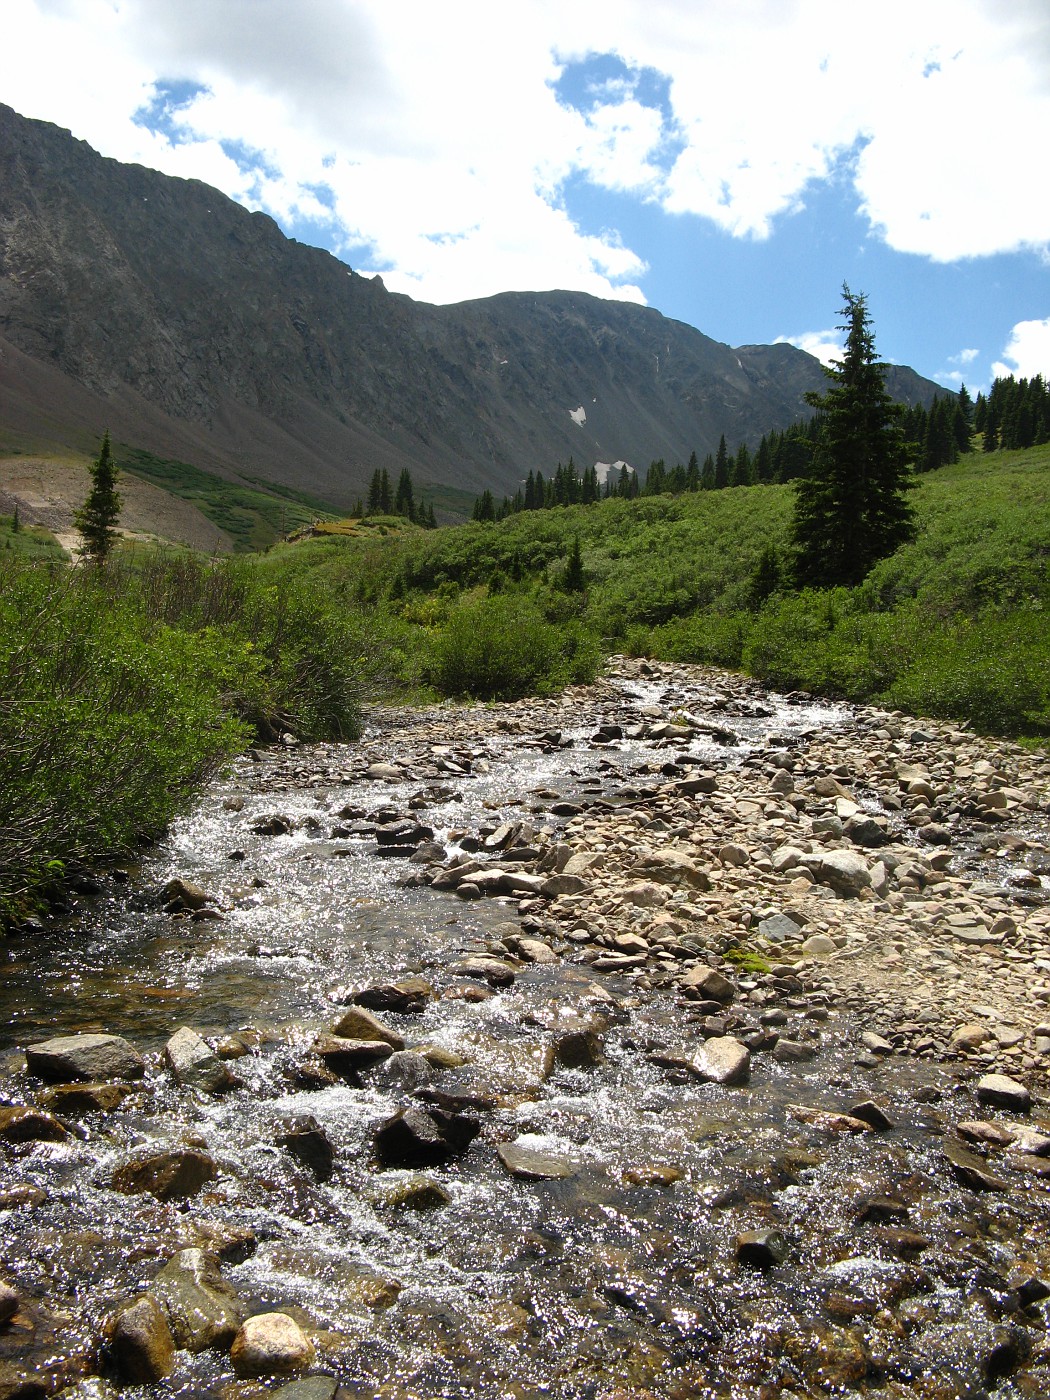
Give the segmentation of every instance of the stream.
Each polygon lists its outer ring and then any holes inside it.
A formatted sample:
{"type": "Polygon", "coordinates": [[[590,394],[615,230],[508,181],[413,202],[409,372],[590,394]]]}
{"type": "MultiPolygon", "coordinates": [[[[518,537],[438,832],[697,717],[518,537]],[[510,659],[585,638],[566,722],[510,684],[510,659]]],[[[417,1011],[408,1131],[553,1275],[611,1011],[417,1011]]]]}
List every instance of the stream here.
{"type": "Polygon", "coordinates": [[[713,1015],[642,966],[596,971],[584,937],[552,938],[528,894],[469,900],[413,880],[425,866],[386,852],[375,836],[394,821],[415,821],[448,857],[470,858],[505,826],[524,850],[556,848],[568,819],[590,803],[644,805],[669,759],[676,772],[726,771],[771,746],[799,753],[814,735],[850,725],[850,709],[632,675],[571,706],[536,705],[536,724],[500,724],[498,707],[478,711],[477,739],[441,741],[442,715],[378,714],[360,745],[280,746],[240,758],[135,869],[103,876],[40,934],[0,943],[0,1105],[42,1105],[46,1087],[26,1071],[25,1046],[72,1033],[120,1034],[146,1057],[146,1073],[113,1108],[61,1117],[69,1138],[0,1145],[0,1271],[25,1302],[13,1326],[0,1327],[0,1396],[215,1396],[247,1400],[267,1387],[235,1378],[227,1349],[179,1350],[171,1374],[149,1387],[122,1386],[101,1340],[114,1307],[148,1287],[172,1254],[211,1242],[246,1313],[288,1312],[314,1340],[313,1374],[333,1376],[342,1397],[593,1400],[771,1400],[846,1394],[950,1400],[986,1394],[1013,1400],[1050,1394],[1050,1358],[1041,1299],[1022,1281],[1050,1277],[1050,1204],[1041,1172],[981,1191],[965,1186],[944,1155],[945,1134],[961,1119],[988,1118],[954,1068],[933,1059],[858,1054],[858,1024],[804,968],[735,974],[738,997],[785,1037],[814,1045],[812,1058],[783,1062],[756,1051],[749,1085],[706,1083],[688,1069],[713,1015]],[[364,991],[415,978],[434,991],[413,1008],[374,1011],[409,1047],[369,1068],[335,1074],[316,1045],[364,991]],[[478,1124],[468,1150],[424,1167],[383,1164],[375,1134],[405,1103],[441,1103],[478,1124]],[[184,1201],[115,1191],[112,1178],[131,1156],[189,1147],[214,1162],[215,1175],[184,1201]],[[178,1086],[163,1059],[164,1044],[184,1025],[217,1046],[237,1084],[219,1095],[178,1086]],[[327,1179],[286,1147],[286,1124],[309,1114],[335,1151],[327,1179]],[[210,902],[195,914],[164,909],[172,879],[206,890],[210,902]],[[874,1101],[886,1116],[882,1131],[856,1131],[828,1118],[874,1101]],[[643,719],[676,724],[684,714],[695,727],[658,742],[630,732],[643,719]],[[550,962],[514,957],[515,939],[530,930],[555,948],[550,962]],[[514,969],[503,985],[462,967],[494,951],[514,969]],[[508,1143],[535,1155],[541,1170],[512,1172],[496,1149],[508,1143]],[[555,1054],[562,1037],[584,1028],[593,1054],[555,1054]],[[398,777],[367,774],[376,755],[400,767],[398,777]]]}

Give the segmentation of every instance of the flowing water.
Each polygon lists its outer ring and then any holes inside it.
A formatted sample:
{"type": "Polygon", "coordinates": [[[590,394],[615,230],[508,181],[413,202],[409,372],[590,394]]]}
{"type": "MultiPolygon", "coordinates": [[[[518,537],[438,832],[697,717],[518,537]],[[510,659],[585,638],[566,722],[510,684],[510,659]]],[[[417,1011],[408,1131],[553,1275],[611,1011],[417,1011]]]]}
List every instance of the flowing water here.
{"type": "MultiPolygon", "coordinates": [[[[821,1029],[821,1053],[798,1066],[756,1057],[750,1088],[701,1084],[679,1064],[697,1046],[696,1016],[676,995],[630,977],[601,977],[572,959],[520,968],[513,984],[482,1000],[465,995],[454,963],[518,930],[514,904],[403,886],[408,864],[381,856],[353,824],[389,807],[421,816],[449,850],[484,823],[530,820],[539,841],[557,834],[552,795],[618,794],[667,755],[639,739],[590,748],[594,713],[541,742],[526,733],[487,734],[473,746],[430,744],[426,781],[368,782],[355,746],[264,752],[239,761],[124,883],[109,882],[41,939],[8,944],[0,982],[0,1102],[31,1103],[40,1086],[26,1076],[22,1046],[74,1030],[119,1032],[150,1058],[146,1081],[115,1111],[83,1118],[79,1138],[8,1149],[0,1191],[27,1188],[0,1211],[0,1270],[42,1309],[40,1370],[62,1375],[61,1358],[95,1354],[103,1320],[203,1224],[251,1233],[257,1248],[223,1272],[253,1310],[288,1309],[320,1331],[320,1369],[338,1376],[348,1395],[402,1397],[767,1397],[851,1393],[948,1399],[988,1388],[1005,1397],[1042,1395],[1041,1314],[1022,1315],[1009,1278],[1016,1269],[1050,1270],[1047,1199],[1039,1188],[976,1195],[959,1187],[941,1154],[945,1125],[974,1111],[950,1072],[930,1062],[857,1057],[852,1021],[791,985],[781,989],[786,1035],[821,1029]],[[430,1071],[429,1088],[486,1099],[480,1135],[463,1157],[424,1173],[442,1192],[410,1197],[418,1173],[377,1167],[372,1137],[414,1087],[382,1072],[310,1088],[300,1069],[316,1034],[335,1024],[349,991],[419,973],[440,993],[421,1014],[384,1016],[408,1041],[449,1066],[430,1071]],[[109,1177],[133,1148],[189,1144],[210,1152],[221,1174],[197,1197],[180,1207],[114,1193],[109,1177]],[[231,1062],[242,1086],[216,1099],[176,1089],[159,1058],[166,1040],[183,1024],[216,1041],[250,1027],[250,1052],[231,1062]],[[334,1175],[322,1183],[274,1141],[282,1119],[310,1113],[337,1149],[334,1175]],[[548,1043],[574,1016],[604,1018],[605,1059],[582,1070],[550,1065],[548,1043]],[[844,1111],[875,1094],[897,1127],[855,1137],[798,1120],[789,1104],[844,1111]],[[163,913],[159,891],[176,875],[214,893],[224,917],[200,922],[163,913]],[[502,1167],[494,1145],[512,1140],[555,1157],[567,1174],[553,1180],[519,1181],[502,1167]],[[741,1231],[781,1231],[788,1256],[772,1268],[749,1268],[737,1258],[741,1231]],[[255,835],[252,823],[277,812],[291,824],[285,835],[255,835]]],[[[817,727],[845,723],[846,711],[771,700],[732,714],[736,744],[717,734],[677,747],[686,763],[733,764],[773,732],[798,745],[817,727]]],[[[233,1379],[227,1355],[186,1355],[155,1394],[220,1396],[233,1379]]],[[[703,713],[704,694],[635,682],[608,705],[607,719],[654,711],[703,713]]],[[[384,728],[388,755],[397,752],[398,732],[384,728]]]]}

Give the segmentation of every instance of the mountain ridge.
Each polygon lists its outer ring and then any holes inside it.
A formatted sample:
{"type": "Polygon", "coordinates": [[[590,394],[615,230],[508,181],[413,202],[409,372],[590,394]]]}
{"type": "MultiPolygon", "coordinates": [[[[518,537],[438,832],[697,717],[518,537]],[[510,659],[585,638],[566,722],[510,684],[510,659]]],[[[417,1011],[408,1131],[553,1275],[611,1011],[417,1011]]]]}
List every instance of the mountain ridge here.
{"type": "MultiPolygon", "coordinates": [[[[442,307],[416,301],[352,270],[328,252],[288,239],[268,215],[251,212],[200,181],[186,180],[103,157],[62,129],[0,107],[0,428],[25,439],[82,447],[107,426],[114,438],[234,478],[247,470],[348,507],[377,468],[463,489],[513,491],[530,469],[549,472],[558,460],[626,460],[643,469],[653,457],[677,461],[713,450],[723,432],[731,447],[808,415],[804,394],[825,384],[819,361],[790,345],[729,347],[654,309],[569,291],[504,293],[442,307]]],[[[903,367],[890,367],[887,386],[903,402],[928,402],[944,389],[903,367]]]]}

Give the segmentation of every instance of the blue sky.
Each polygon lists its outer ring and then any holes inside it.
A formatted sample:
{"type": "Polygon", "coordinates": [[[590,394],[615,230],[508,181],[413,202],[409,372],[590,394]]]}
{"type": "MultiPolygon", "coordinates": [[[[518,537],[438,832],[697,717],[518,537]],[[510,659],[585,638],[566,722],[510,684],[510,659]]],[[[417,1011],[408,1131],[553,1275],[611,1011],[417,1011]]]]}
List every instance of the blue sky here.
{"type": "Polygon", "coordinates": [[[827,358],[834,350],[842,282],[867,294],[881,354],[951,386],[987,387],[996,373],[1050,374],[1050,206],[1036,149],[1050,127],[1050,7],[1042,0],[886,0],[877,8],[827,0],[526,0],[495,6],[488,0],[381,0],[5,0],[0,99],[26,115],[57,122],[107,155],[214,184],[248,207],[267,210],[290,235],[325,247],[394,290],[436,302],[558,286],[645,303],[733,345],[787,339],[827,358]]]}

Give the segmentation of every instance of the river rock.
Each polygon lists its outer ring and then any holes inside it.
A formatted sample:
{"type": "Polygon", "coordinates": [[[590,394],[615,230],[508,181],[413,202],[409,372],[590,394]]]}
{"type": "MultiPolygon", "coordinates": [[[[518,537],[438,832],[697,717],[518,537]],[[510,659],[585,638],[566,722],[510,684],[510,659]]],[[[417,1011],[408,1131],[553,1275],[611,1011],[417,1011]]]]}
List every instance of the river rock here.
{"type": "Polygon", "coordinates": [[[365,776],[370,780],[390,782],[401,780],[404,775],[400,769],[390,764],[377,762],[369,765],[365,772],[365,776]]]}
{"type": "Polygon", "coordinates": [[[695,1069],[700,1078],[706,1081],[723,1085],[743,1085],[749,1083],[751,1055],[747,1047],[735,1038],[726,1036],[716,1036],[706,1041],[694,1061],[695,1069]]]}
{"type": "Polygon", "coordinates": [[[774,1229],[761,1229],[743,1232],[737,1236],[736,1252],[738,1263],[753,1268],[766,1269],[783,1263],[789,1252],[788,1240],[782,1232],[774,1229]]]}
{"type": "Polygon", "coordinates": [[[405,1049],[405,1041],[398,1033],[365,1008],[356,1006],[345,1012],[334,1028],[334,1033],[336,1037],[365,1041],[374,1041],[386,1043],[396,1052],[405,1049]]]}
{"type": "Polygon", "coordinates": [[[161,1201],[175,1201],[188,1199],[198,1193],[204,1185],[219,1173],[213,1157],[202,1151],[191,1148],[177,1148],[172,1150],[135,1157],[118,1167],[112,1175],[111,1182],[114,1189],[125,1194],[151,1194],[161,1201]]]}
{"type": "Polygon", "coordinates": [[[237,1080],[226,1065],[199,1034],[188,1027],[182,1026],[168,1041],[164,1050],[164,1061],[179,1087],[194,1089],[207,1094],[218,1094],[236,1086],[237,1080]]]}
{"type": "Polygon", "coordinates": [[[6,1324],[18,1312],[20,1304],[19,1294],[13,1287],[4,1281],[0,1281],[0,1325],[6,1324]]]}
{"type": "Polygon", "coordinates": [[[50,1039],[25,1048],[26,1060],[29,1072],[51,1081],[83,1081],[124,1080],[141,1078],[145,1072],[145,1062],[137,1050],[121,1036],[106,1034],[78,1034],[50,1039]]]}
{"type": "Polygon", "coordinates": [[[735,996],[735,989],[732,983],[715,969],[702,964],[690,969],[681,979],[681,985],[684,992],[695,1000],[710,1000],[726,1005],[732,1002],[735,996]]]}
{"type": "Polygon", "coordinates": [[[567,895],[576,895],[590,892],[591,887],[589,882],[576,874],[563,873],[551,876],[542,883],[540,891],[545,897],[554,898],[567,895]]]}
{"type": "Polygon", "coordinates": [[[832,955],[838,951],[837,946],[830,936],[818,933],[807,937],[802,944],[802,951],[810,957],[824,957],[832,955]]]}
{"type": "Polygon", "coordinates": [[[800,1042],[785,1038],[779,1038],[773,1049],[773,1058],[780,1063],[806,1063],[816,1057],[817,1046],[811,1043],[800,1042]]]}
{"type": "Polygon", "coordinates": [[[780,912],[761,920],[758,925],[758,934],[774,943],[778,943],[795,939],[801,931],[801,925],[789,916],[780,912]]]}
{"type": "Polygon", "coordinates": [[[1020,1113],[1028,1113],[1031,1107],[1031,1096],[1029,1090],[1021,1083],[1007,1076],[999,1074],[989,1074],[980,1079],[975,1090],[977,1101],[1020,1113]]]}
{"type": "Polygon", "coordinates": [[[390,984],[382,984],[362,989],[351,997],[354,1004],[378,1011],[386,1011],[398,1014],[420,1014],[435,995],[432,985],[420,976],[411,976],[390,984]]]}
{"type": "Polygon", "coordinates": [[[581,1023],[558,1030],[554,1036],[552,1046],[556,1063],[569,1069],[590,1068],[601,1063],[604,1058],[604,1024],[592,1023],[581,1023]]]}
{"type": "Polygon", "coordinates": [[[329,1069],[340,1075],[354,1075],[357,1071],[366,1069],[387,1058],[393,1053],[390,1045],[385,1041],[352,1039],[322,1033],[314,1042],[313,1051],[329,1069]]]}
{"type": "Polygon", "coordinates": [[[496,957],[480,954],[462,960],[451,967],[450,971],[456,976],[474,978],[487,982],[491,985],[499,987],[511,985],[515,979],[515,969],[508,963],[496,957]]]}
{"type": "Polygon", "coordinates": [[[404,1209],[422,1212],[440,1208],[451,1202],[451,1195],[440,1183],[428,1177],[416,1175],[394,1183],[384,1183],[378,1188],[372,1202],[382,1209],[400,1210],[404,1209]]]}
{"type": "Polygon", "coordinates": [[[468,1115],[451,1113],[436,1107],[426,1109],[417,1105],[406,1105],[382,1124],[377,1130],[374,1141],[376,1156],[382,1165],[409,1168],[438,1165],[464,1154],[480,1130],[480,1121],[468,1115]]]}
{"type": "Polygon", "coordinates": [[[964,1149],[956,1143],[948,1142],[941,1147],[943,1154],[957,1180],[969,1190],[978,1191],[1000,1192],[1008,1190],[1006,1182],[989,1170],[983,1158],[964,1149]]]}
{"type": "Polygon", "coordinates": [[[559,962],[558,956],[551,947],[540,939],[523,936],[516,938],[513,947],[517,955],[525,961],[539,965],[551,965],[559,962]]]}
{"type": "Polygon", "coordinates": [[[248,1310],[230,1284],[222,1277],[217,1260],[212,1254],[198,1248],[183,1249],[163,1267],[152,1283],[150,1291],[165,1313],[176,1347],[196,1353],[211,1348],[226,1348],[232,1342],[248,1310]]]}
{"type": "Polygon", "coordinates": [[[285,1119],[278,1123],[275,1135],[275,1141],[310,1170],[318,1180],[325,1181],[331,1177],[334,1167],[335,1150],[325,1131],[312,1115],[304,1114],[285,1119]]]}
{"type": "Polygon", "coordinates": [[[290,1382],[269,1393],[271,1400],[335,1400],[339,1387],[338,1379],[329,1375],[314,1375],[290,1382]]]}
{"type": "Polygon", "coordinates": [[[174,1365],[175,1345],[166,1313],[154,1296],[148,1293],[120,1307],[110,1318],[104,1330],[109,1355],[122,1380],[134,1385],[152,1385],[170,1373],[174,1365]]]}
{"type": "Polygon", "coordinates": [[[75,1083],[54,1086],[42,1092],[38,1097],[42,1106],[60,1116],[75,1118],[94,1112],[111,1112],[118,1108],[127,1096],[133,1092],[131,1085],[116,1083],[75,1083]]]}
{"type": "Polygon", "coordinates": [[[853,852],[844,850],[831,850],[821,854],[814,873],[819,882],[828,885],[840,893],[854,896],[871,885],[871,876],[867,865],[863,858],[853,852]]]}
{"type": "Polygon", "coordinates": [[[388,1091],[395,1089],[411,1094],[434,1078],[433,1066],[425,1055],[413,1050],[400,1050],[395,1052],[377,1066],[371,1080],[376,1086],[388,1091]]]}
{"type": "Polygon", "coordinates": [[[179,878],[173,878],[163,887],[162,896],[166,904],[178,901],[185,909],[198,910],[204,907],[212,898],[199,886],[192,882],[179,878]]]}
{"type": "Polygon", "coordinates": [[[719,849],[718,857],[723,866],[744,867],[750,863],[750,855],[746,848],[737,843],[726,843],[719,849]]]}
{"type": "Polygon", "coordinates": [[[629,872],[631,876],[640,879],[686,886],[702,892],[710,891],[711,887],[710,876],[683,853],[672,848],[665,848],[643,857],[629,872]]]}
{"type": "Polygon", "coordinates": [[[69,1133],[62,1123],[50,1113],[34,1107],[15,1106],[0,1109],[0,1141],[13,1144],[37,1141],[50,1142],[61,1142],[69,1139],[69,1133]]]}
{"type": "Polygon", "coordinates": [[[273,1312],[250,1317],[244,1322],[233,1341],[230,1356],[235,1373],[241,1378],[252,1378],[290,1375],[306,1369],[314,1361],[314,1348],[296,1321],[285,1313],[273,1312]]]}
{"type": "Polygon", "coordinates": [[[668,892],[660,885],[652,881],[636,881],[626,887],[622,892],[620,896],[622,903],[639,908],[662,908],[668,901],[668,892]]]}
{"type": "Polygon", "coordinates": [[[497,1155],[509,1174],[520,1180],[533,1181],[564,1179],[575,1175],[577,1169],[574,1164],[562,1157],[516,1142],[497,1144],[497,1155]]]}
{"type": "Polygon", "coordinates": [[[990,1032],[985,1026],[978,1023],[963,1023],[955,1028],[951,1035],[949,1043],[949,1049],[955,1051],[969,1051],[978,1049],[992,1038],[990,1032]]]}

